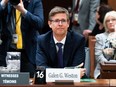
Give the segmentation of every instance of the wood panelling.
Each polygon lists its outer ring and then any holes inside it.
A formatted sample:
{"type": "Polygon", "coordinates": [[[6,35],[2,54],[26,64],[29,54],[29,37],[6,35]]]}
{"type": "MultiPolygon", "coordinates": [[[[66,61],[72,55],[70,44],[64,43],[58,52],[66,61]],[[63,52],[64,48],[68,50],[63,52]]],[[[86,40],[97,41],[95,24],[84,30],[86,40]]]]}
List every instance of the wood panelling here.
{"type": "Polygon", "coordinates": [[[108,0],[108,4],[115,10],[116,10],[116,0],[108,0]]]}

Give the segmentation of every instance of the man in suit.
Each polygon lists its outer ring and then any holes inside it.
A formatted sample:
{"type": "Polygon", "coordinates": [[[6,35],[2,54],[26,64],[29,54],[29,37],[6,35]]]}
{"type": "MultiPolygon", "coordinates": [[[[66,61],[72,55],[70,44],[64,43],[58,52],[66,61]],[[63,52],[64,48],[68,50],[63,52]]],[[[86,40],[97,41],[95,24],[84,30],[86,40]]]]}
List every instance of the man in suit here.
{"type": "Polygon", "coordinates": [[[84,38],[87,38],[89,33],[91,33],[96,23],[95,18],[97,7],[99,6],[100,0],[79,0],[81,1],[77,0],[73,0],[72,12],[73,16],[72,14],[72,22],[76,21],[74,19],[73,21],[73,17],[75,19],[74,17],[76,16],[77,17],[76,20],[78,24],[74,23],[72,23],[72,30],[73,30],[82,34],[86,37],[84,38]],[[77,6],[78,3],[78,8],[77,6]]]}
{"type": "Polygon", "coordinates": [[[7,0],[0,0],[0,23],[2,26],[1,38],[3,42],[0,46],[0,65],[2,66],[6,66],[5,62],[6,52],[9,51],[20,51],[22,56],[21,57],[21,71],[24,72],[26,71],[33,72],[35,67],[35,60],[37,45],[37,38],[41,29],[42,29],[44,21],[43,15],[43,11],[42,2],[41,0],[20,0],[19,4],[17,5],[15,5],[11,4],[11,2],[7,0]],[[11,22],[11,19],[13,15],[12,13],[14,8],[21,12],[21,27],[23,43],[23,48],[19,49],[17,49],[11,48],[12,40],[12,33],[14,33],[14,31],[12,31],[15,27],[15,23],[17,23],[17,20],[13,25],[13,20],[11,22]],[[12,24],[8,24],[11,23],[12,23],[12,24]],[[10,25],[10,29],[9,27],[10,25]]]}
{"type": "MultiPolygon", "coordinates": [[[[70,24],[69,15],[68,11],[64,8],[60,7],[55,7],[50,11],[49,15],[48,22],[49,27],[53,30],[48,32],[47,33],[42,35],[38,37],[38,46],[36,60],[36,65],[37,67],[41,67],[41,66],[45,68],[49,67],[54,68],[59,68],[70,67],[74,67],[81,64],[82,63],[84,63],[85,59],[85,39],[82,35],[75,33],[72,31],[68,30],[69,24],[70,24]],[[62,45],[62,53],[64,54],[60,54],[60,56],[63,55],[60,62],[59,61],[59,55],[58,57],[57,53],[60,48],[58,48],[57,43],[63,44],[62,45]]],[[[85,74],[85,68],[84,70],[83,68],[82,73],[84,72],[85,74]]],[[[83,73],[82,76],[84,75],[83,73]]]]}

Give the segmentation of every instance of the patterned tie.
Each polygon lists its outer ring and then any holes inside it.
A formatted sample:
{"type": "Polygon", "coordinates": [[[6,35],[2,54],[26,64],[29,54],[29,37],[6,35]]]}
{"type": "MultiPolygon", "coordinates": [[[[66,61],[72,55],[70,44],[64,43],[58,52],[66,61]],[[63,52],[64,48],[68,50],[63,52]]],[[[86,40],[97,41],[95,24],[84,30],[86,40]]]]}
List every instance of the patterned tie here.
{"type": "Polygon", "coordinates": [[[23,45],[22,44],[22,35],[20,27],[21,21],[21,14],[17,9],[16,12],[16,33],[18,36],[18,41],[16,47],[17,45],[17,49],[22,49],[23,45]]]}
{"type": "Polygon", "coordinates": [[[57,52],[58,60],[58,68],[63,68],[63,58],[62,45],[64,44],[60,43],[55,44],[58,46],[58,54],[57,52]]]}

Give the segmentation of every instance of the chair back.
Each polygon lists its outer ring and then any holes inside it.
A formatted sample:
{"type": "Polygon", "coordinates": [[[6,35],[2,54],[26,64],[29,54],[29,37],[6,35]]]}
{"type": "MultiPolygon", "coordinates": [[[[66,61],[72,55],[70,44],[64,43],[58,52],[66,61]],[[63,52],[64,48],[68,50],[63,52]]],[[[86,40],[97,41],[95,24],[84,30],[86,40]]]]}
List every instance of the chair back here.
{"type": "Polygon", "coordinates": [[[95,43],[96,41],[95,36],[89,36],[89,43],[90,55],[90,78],[94,78],[94,74],[95,66],[95,43]]]}

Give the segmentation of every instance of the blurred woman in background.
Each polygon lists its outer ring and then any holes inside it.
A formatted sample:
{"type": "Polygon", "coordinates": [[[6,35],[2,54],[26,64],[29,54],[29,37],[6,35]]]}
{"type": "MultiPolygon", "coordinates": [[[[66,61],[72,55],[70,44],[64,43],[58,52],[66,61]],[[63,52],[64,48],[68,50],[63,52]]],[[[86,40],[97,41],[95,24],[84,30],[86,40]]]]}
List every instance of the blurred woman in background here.
{"type": "Polygon", "coordinates": [[[104,4],[100,5],[97,9],[96,16],[96,25],[93,30],[91,34],[91,35],[95,36],[97,34],[105,32],[104,26],[103,25],[103,21],[104,17],[107,12],[112,11],[112,9],[109,5],[104,4]]]}
{"type": "Polygon", "coordinates": [[[95,54],[96,62],[97,64],[94,72],[94,76],[95,78],[99,78],[100,76],[100,63],[101,63],[112,60],[116,60],[116,11],[111,11],[107,13],[106,14],[104,18],[103,24],[105,29],[105,32],[100,34],[98,34],[95,36],[96,40],[95,47],[95,54]]]}

